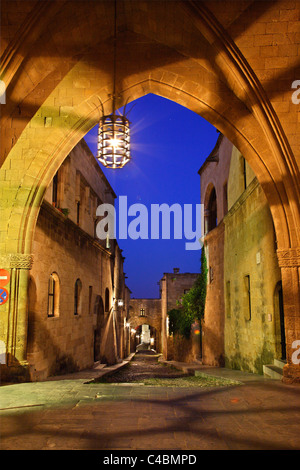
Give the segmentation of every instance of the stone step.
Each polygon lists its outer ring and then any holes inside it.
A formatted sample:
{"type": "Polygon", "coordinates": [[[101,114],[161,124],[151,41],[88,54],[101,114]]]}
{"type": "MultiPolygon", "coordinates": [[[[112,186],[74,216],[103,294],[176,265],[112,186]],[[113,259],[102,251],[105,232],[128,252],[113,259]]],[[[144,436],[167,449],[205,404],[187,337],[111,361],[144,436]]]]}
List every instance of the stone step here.
{"type": "Polygon", "coordinates": [[[99,361],[95,362],[94,361],[93,369],[97,370],[105,368],[107,365],[102,363],[99,361]]]}
{"type": "Polygon", "coordinates": [[[274,365],[282,369],[283,369],[284,365],[288,364],[287,363],[287,361],[285,360],[278,359],[274,359],[274,365]]]}
{"type": "Polygon", "coordinates": [[[283,372],[281,367],[277,367],[277,366],[273,364],[269,365],[263,365],[263,371],[264,375],[273,379],[276,379],[281,380],[283,376],[283,372]]]}

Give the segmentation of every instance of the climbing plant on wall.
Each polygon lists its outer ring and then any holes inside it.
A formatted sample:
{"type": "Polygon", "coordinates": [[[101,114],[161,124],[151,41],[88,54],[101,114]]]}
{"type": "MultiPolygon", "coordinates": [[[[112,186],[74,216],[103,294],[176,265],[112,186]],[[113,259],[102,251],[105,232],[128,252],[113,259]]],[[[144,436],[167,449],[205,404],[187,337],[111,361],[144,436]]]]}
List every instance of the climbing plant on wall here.
{"type": "Polygon", "coordinates": [[[191,329],[191,326],[194,320],[194,319],[189,316],[190,315],[185,314],[182,308],[177,308],[179,309],[173,309],[168,312],[169,320],[169,333],[173,335],[178,334],[187,338],[189,338],[191,329]]]}
{"type": "Polygon", "coordinates": [[[172,334],[179,334],[187,338],[190,338],[191,327],[195,320],[201,321],[204,316],[207,285],[207,264],[204,249],[202,249],[201,256],[201,269],[200,273],[191,289],[187,293],[183,295],[180,303],[177,303],[181,306],[177,309],[173,309],[168,312],[169,320],[169,332],[172,334]]]}

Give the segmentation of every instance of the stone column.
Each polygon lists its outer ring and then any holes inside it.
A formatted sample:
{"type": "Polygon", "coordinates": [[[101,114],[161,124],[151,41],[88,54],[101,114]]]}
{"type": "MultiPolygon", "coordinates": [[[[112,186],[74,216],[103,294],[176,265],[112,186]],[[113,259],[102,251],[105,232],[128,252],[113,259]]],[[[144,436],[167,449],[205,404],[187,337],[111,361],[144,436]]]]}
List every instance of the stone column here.
{"type": "Polygon", "coordinates": [[[283,291],[284,313],[285,325],[286,343],[287,363],[284,367],[283,372],[283,383],[300,383],[300,364],[294,364],[292,360],[292,356],[295,351],[292,346],[295,340],[300,340],[300,248],[292,248],[285,250],[278,250],[277,252],[279,264],[281,271],[283,291]]]}
{"type": "Polygon", "coordinates": [[[10,282],[6,287],[9,293],[9,299],[1,308],[2,312],[1,319],[2,326],[1,333],[2,339],[6,345],[6,364],[1,364],[1,372],[3,379],[20,380],[28,379],[27,346],[28,312],[27,308],[28,298],[28,289],[29,271],[32,267],[33,261],[33,256],[24,254],[10,254],[0,257],[0,268],[6,269],[10,274],[10,282]]]}

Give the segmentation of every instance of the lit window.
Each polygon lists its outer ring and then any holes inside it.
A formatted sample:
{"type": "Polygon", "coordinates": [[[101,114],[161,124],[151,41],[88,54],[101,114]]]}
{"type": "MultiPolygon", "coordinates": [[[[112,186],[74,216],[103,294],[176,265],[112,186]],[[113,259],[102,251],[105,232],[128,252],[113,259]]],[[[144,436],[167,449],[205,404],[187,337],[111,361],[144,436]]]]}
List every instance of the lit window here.
{"type": "Polygon", "coordinates": [[[52,273],[49,278],[48,287],[48,317],[52,317],[60,315],[59,314],[59,295],[60,291],[59,286],[59,279],[57,274],[56,273],[52,273]]]}
{"type": "Polygon", "coordinates": [[[140,310],[140,316],[144,317],[145,315],[145,310],[146,309],[142,308],[140,310]]]}

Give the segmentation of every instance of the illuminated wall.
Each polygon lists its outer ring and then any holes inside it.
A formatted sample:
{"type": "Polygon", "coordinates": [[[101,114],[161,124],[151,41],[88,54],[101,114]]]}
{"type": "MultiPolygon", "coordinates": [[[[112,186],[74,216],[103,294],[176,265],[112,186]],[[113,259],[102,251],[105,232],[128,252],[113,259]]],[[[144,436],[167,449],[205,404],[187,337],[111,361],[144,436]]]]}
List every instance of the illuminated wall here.
{"type": "Polygon", "coordinates": [[[262,365],[267,364],[272,364],[274,358],[280,358],[280,338],[278,312],[275,293],[277,284],[280,280],[280,271],[278,265],[274,232],[272,218],[265,196],[252,171],[236,148],[233,148],[228,182],[229,213],[224,217],[225,231],[224,265],[225,329],[225,362],[226,366],[247,371],[262,373],[262,365]]]}
{"type": "Polygon", "coordinates": [[[39,215],[34,236],[33,253],[36,260],[30,272],[29,293],[28,348],[27,358],[30,366],[31,380],[42,380],[51,375],[71,372],[93,366],[95,360],[110,364],[116,363],[118,357],[123,357],[127,348],[124,342],[124,318],[127,306],[119,308],[114,299],[125,299],[125,287],[123,269],[123,259],[120,248],[111,241],[110,251],[106,249],[104,243],[95,238],[94,231],[96,208],[101,202],[114,202],[114,194],[85,143],[81,141],[70,154],[58,171],[57,181],[51,183],[46,193],[39,215]]]}

